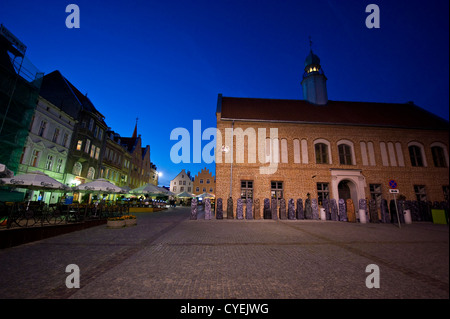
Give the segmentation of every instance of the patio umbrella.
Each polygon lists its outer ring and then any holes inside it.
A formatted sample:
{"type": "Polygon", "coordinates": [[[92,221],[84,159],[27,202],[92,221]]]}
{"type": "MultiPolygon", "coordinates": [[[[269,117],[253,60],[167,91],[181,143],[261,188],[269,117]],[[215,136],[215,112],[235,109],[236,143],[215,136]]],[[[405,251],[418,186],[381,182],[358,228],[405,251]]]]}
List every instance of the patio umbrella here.
{"type": "Polygon", "coordinates": [[[8,186],[13,186],[18,188],[22,188],[35,190],[62,191],[69,191],[71,188],[44,173],[40,171],[34,171],[25,174],[21,174],[13,177],[0,179],[0,184],[8,186]]]}
{"type": "Polygon", "coordinates": [[[102,192],[105,193],[123,193],[124,191],[121,187],[117,186],[103,178],[101,178],[91,182],[85,183],[72,188],[73,190],[80,191],[102,192]]]}
{"type": "Polygon", "coordinates": [[[153,184],[149,183],[143,186],[130,190],[129,194],[151,194],[155,195],[160,194],[165,194],[159,187],[153,184]]]}
{"type": "Polygon", "coordinates": [[[206,192],[202,194],[197,196],[197,197],[208,198],[215,198],[215,195],[208,193],[206,193],[206,192]]]}
{"type": "Polygon", "coordinates": [[[164,195],[171,196],[175,196],[176,194],[168,190],[163,187],[159,187],[158,185],[158,188],[162,191],[164,195]]]}
{"type": "Polygon", "coordinates": [[[196,197],[192,194],[187,192],[183,192],[181,193],[176,195],[177,197],[182,198],[191,198],[196,197]]]}

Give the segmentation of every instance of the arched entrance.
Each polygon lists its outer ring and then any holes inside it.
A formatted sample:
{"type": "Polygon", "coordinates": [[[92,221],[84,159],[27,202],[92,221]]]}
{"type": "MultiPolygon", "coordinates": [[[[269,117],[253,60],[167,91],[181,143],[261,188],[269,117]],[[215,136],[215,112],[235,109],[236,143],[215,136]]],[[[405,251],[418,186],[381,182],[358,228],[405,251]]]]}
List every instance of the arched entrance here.
{"type": "Polygon", "coordinates": [[[342,180],[338,185],[338,195],[339,199],[343,199],[346,200],[351,198],[350,186],[349,188],[348,183],[348,181],[346,180],[342,180]]]}
{"type": "Polygon", "coordinates": [[[345,199],[343,200],[351,199],[356,206],[357,208],[358,202],[358,192],[357,187],[353,181],[349,179],[343,179],[338,183],[337,187],[338,189],[338,199],[345,199]]]}

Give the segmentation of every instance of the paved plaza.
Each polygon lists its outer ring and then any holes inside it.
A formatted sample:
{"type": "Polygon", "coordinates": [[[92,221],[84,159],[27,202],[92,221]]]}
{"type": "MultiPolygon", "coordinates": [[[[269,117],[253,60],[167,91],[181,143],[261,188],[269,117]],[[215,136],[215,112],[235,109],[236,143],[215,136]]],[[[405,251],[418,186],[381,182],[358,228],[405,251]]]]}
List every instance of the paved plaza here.
{"type": "Polygon", "coordinates": [[[216,299],[332,299],[340,298],[373,299],[449,299],[449,226],[429,223],[414,223],[410,225],[376,224],[359,224],[346,222],[295,220],[203,220],[200,212],[198,220],[189,220],[190,208],[178,207],[159,212],[137,214],[138,226],[110,230],[104,225],[94,227],[18,246],[0,250],[0,298],[77,298],[216,299]],[[80,271],[80,288],[66,288],[66,265],[76,264],[80,271]],[[369,289],[366,285],[366,278],[374,273],[365,271],[370,263],[379,267],[380,287],[369,289]]]}

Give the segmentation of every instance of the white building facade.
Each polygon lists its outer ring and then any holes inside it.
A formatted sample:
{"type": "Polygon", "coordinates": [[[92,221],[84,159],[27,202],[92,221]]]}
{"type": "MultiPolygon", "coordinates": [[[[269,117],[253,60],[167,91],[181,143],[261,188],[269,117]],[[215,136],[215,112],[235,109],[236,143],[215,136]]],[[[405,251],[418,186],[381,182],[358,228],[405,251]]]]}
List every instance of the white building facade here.
{"type": "MultiPolygon", "coordinates": [[[[20,161],[18,174],[22,174],[34,171],[40,171],[46,174],[62,183],[65,183],[65,169],[74,127],[76,120],[72,117],[64,112],[42,97],[39,97],[35,113],[30,125],[28,138],[24,147],[20,161]]],[[[35,191],[29,194],[31,200],[37,200],[41,199],[48,203],[53,203],[58,201],[60,194],[35,191]]]]}
{"type": "Polygon", "coordinates": [[[170,191],[176,194],[179,194],[184,192],[193,193],[193,182],[190,175],[190,172],[187,172],[183,169],[175,178],[170,181],[170,191]]]}

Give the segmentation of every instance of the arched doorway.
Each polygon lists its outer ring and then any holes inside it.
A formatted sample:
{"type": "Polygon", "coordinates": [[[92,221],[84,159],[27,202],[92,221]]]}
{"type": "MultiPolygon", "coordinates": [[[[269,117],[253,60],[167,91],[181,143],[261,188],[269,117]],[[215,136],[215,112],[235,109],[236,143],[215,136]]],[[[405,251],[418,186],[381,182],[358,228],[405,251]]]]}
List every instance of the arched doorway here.
{"type": "Polygon", "coordinates": [[[338,193],[339,199],[345,199],[343,200],[351,199],[351,195],[350,188],[348,185],[348,181],[346,180],[342,180],[338,185],[338,193]]]}
{"type": "Polygon", "coordinates": [[[338,184],[338,195],[339,199],[345,199],[343,200],[351,199],[356,206],[358,202],[358,193],[357,188],[354,182],[348,179],[342,179],[338,184]]]}

